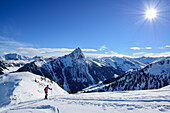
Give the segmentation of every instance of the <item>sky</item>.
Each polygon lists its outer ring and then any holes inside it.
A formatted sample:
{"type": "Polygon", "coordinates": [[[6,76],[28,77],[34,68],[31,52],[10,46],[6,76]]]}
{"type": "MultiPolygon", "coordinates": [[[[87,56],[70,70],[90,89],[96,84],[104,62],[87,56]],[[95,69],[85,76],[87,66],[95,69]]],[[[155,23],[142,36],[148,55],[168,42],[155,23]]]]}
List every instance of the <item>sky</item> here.
{"type": "Polygon", "coordinates": [[[9,53],[17,53],[22,55],[33,56],[37,55],[40,56],[48,56],[46,57],[54,56],[58,57],[69,53],[79,46],[87,57],[107,57],[116,56],[121,57],[125,56],[130,57],[136,57],[145,56],[149,57],[170,56],[170,0],[0,0],[0,56],[9,53]],[[154,9],[157,15],[153,18],[146,18],[146,14],[149,9],[154,9]]]}

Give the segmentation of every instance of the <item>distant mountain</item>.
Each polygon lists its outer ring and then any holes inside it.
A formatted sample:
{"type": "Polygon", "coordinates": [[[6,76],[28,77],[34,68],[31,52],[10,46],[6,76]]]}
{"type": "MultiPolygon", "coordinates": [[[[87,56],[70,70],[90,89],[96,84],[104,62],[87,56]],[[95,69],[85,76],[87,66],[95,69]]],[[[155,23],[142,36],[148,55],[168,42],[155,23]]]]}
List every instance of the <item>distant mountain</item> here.
{"type": "Polygon", "coordinates": [[[105,80],[113,77],[114,75],[115,74],[120,75],[124,73],[121,69],[116,69],[113,67],[108,63],[102,59],[86,58],[82,52],[80,48],[76,48],[71,54],[61,57],[54,59],[48,60],[41,59],[38,61],[34,61],[25,65],[18,70],[18,72],[27,71],[43,76],[45,76],[49,78],[51,78],[57,82],[59,82],[63,88],[67,91],[76,92],[81,90],[84,88],[97,83],[100,81],[104,81],[105,80]]]}
{"type": "Polygon", "coordinates": [[[1,57],[0,60],[28,60],[29,58],[30,57],[23,56],[16,53],[10,53],[8,54],[7,54],[1,57]]]}
{"type": "Polygon", "coordinates": [[[105,57],[107,58],[102,58],[113,67],[117,69],[120,69],[124,71],[127,71],[131,69],[137,69],[142,67],[146,65],[142,63],[137,60],[133,59],[134,58],[122,57],[123,58],[119,57],[113,57],[109,58],[105,57]]]}
{"type": "Polygon", "coordinates": [[[11,54],[7,54],[5,55],[0,57],[0,74],[2,74],[16,71],[17,70],[21,67],[25,65],[25,64],[30,62],[31,60],[31,58],[24,56],[14,53],[9,53],[11,54]]]}
{"type": "Polygon", "coordinates": [[[143,57],[145,56],[137,58],[121,57],[105,57],[101,59],[103,59],[107,62],[112,66],[115,68],[118,68],[124,71],[126,71],[138,69],[143,67],[153,62],[162,60],[168,58],[170,58],[170,57],[143,57]]]}
{"type": "Polygon", "coordinates": [[[130,71],[123,75],[116,78],[109,79],[103,82],[93,86],[87,88],[82,91],[85,92],[102,91],[115,91],[132,90],[136,90],[153,89],[157,89],[166,86],[170,84],[170,58],[168,58],[155,62],[151,63],[144,67],[140,69],[137,69],[133,71],[130,71]]]}
{"type": "Polygon", "coordinates": [[[134,59],[146,65],[152,63],[152,62],[162,58],[164,57],[146,57],[142,56],[144,57],[134,58],[134,59]]]}

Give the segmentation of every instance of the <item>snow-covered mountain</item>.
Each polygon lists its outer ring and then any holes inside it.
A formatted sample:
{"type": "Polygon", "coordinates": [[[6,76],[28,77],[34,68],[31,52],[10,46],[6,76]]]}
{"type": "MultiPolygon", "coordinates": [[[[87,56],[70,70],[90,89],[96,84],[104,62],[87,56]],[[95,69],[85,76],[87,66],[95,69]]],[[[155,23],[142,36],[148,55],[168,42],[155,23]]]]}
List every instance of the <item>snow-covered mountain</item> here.
{"type": "Polygon", "coordinates": [[[24,56],[14,53],[10,53],[8,54],[7,54],[3,56],[0,57],[0,74],[3,74],[12,72],[16,71],[20,68],[26,64],[31,62],[34,61],[38,61],[39,59],[43,59],[43,57],[41,56],[36,56],[32,58],[24,56]]]}
{"type": "Polygon", "coordinates": [[[45,77],[51,78],[57,82],[59,82],[63,88],[67,91],[75,92],[79,91],[84,88],[97,83],[100,81],[104,81],[105,80],[113,77],[115,73],[116,74],[119,75],[123,74],[123,71],[119,69],[116,69],[113,67],[108,63],[102,59],[86,58],[82,52],[80,48],[76,48],[71,54],[61,57],[54,59],[56,58],[47,61],[47,60],[40,59],[39,61],[35,61],[27,64],[18,70],[20,72],[24,71],[28,71],[42,76],[47,76],[45,77]]]}
{"type": "Polygon", "coordinates": [[[101,59],[103,59],[107,62],[112,66],[115,68],[117,68],[121,69],[126,72],[126,71],[138,69],[143,67],[153,62],[162,60],[170,57],[143,57],[145,56],[137,58],[119,57],[105,57],[101,59]]]}
{"type": "Polygon", "coordinates": [[[146,65],[142,63],[137,60],[133,59],[134,58],[120,57],[112,57],[110,58],[103,58],[104,60],[112,66],[117,69],[120,69],[124,71],[127,71],[131,69],[134,70],[132,69],[137,69],[142,67],[146,65]]]}
{"type": "Polygon", "coordinates": [[[1,57],[0,56],[0,60],[28,60],[29,58],[30,57],[23,56],[16,53],[10,53],[5,55],[1,57]]]}
{"type": "Polygon", "coordinates": [[[46,86],[47,85],[52,88],[52,92],[49,91],[49,95],[51,96],[50,92],[53,95],[60,95],[67,94],[67,92],[65,91],[54,82],[46,78],[33,74],[29,72],[18,72],[16,73],[12,73],[8,74],[0,75],[0,105],[1,107],[8,104],[14,104],[26,101],[28,101],[36,99],[43,99],[45,94],[44,93],[44,89],[46,86]]]}
{"type": "Polygon", "coordinates": [[[0,57],[0,74],[2,74],[16,71],[17,70],[21,67],[25,65],[25,64],[30,62],[30,58],[25,56],[20,55],[15,53],[11,53],[7,54],[3,56],[0,57]]]}
{"type": "MultiPolygon", "coordinates": [[[[146,57],[142,56],[144,57],[134,58],[134,59],[146,65],[158,60],[160,59],[164,60],[162,59],[163,57],[146,57]]],[[[169,57],[164,57],[166,58],[167,58],[169,57]]]]}
{"type": "Polygon", "coordinates": [[[25,60],[0,60],[0,74],[8,73],[16,71],[20,68],[26,64],[30,62],[31,61],[25,60]]]}
{"type": "Polygon", "coordinates": [[[148,65],[140,69],[137,69],[133,71],[130,71],[121,76],[120,76],[116,78],[109,79],[103,82],[87,88],[83,90],[83,92],[100,91],[116,91],[131,90],[135,90],[152,89],[157,89],[166,86],[170,84],[170,58],[168,58],[166,59],[148,64],[148,65]]]}

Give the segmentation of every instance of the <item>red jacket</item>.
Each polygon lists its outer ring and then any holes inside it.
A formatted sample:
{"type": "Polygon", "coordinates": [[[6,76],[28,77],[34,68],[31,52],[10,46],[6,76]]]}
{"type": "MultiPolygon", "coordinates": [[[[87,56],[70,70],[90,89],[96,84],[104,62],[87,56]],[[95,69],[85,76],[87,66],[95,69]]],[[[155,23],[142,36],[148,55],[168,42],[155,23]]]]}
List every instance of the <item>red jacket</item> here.
{"type": "Polygon", "coordinates": [[[52,88],[47,87],[43,90],[47,93],[49,88],[51,91],[52,89],[52,88]]]}

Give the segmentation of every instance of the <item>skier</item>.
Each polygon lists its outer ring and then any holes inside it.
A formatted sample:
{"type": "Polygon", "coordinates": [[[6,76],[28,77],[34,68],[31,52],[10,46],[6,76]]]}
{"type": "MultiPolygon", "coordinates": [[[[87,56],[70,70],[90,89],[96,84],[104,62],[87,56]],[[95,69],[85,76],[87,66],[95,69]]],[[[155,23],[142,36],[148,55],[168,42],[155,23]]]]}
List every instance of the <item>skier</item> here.
{"type": "Polygon", "coordinates": [[[47,85],[44,90],[45,92],[45,99],[49,99],[47,98],[48,94],[48,89],[52,90],[52,88],[49,88],[48,85],[47,85]]]}

